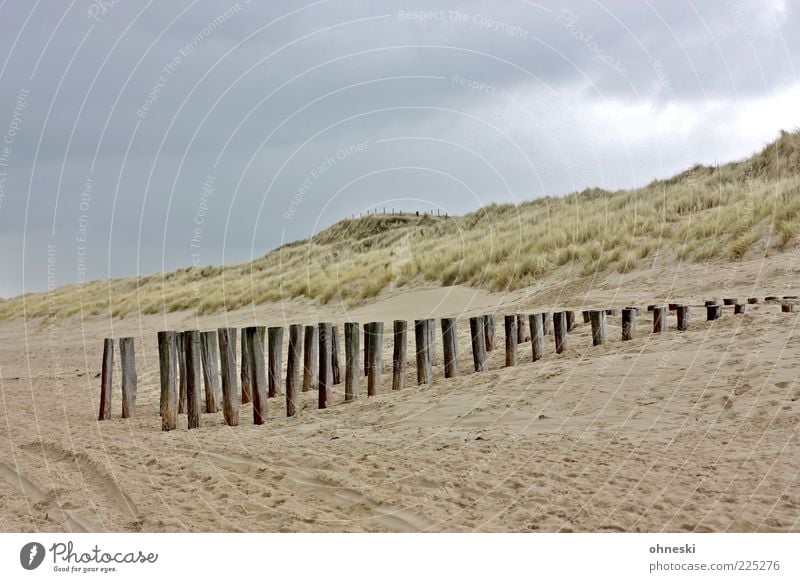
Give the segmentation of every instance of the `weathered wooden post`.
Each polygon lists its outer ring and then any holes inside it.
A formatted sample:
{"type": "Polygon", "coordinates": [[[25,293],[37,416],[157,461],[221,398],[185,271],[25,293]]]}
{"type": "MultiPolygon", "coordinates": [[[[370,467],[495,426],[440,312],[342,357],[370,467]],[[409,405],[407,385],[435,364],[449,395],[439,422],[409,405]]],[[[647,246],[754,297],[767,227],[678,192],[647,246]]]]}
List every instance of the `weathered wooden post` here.
{"type": "Polygon", "coordinates": [[[184,333],[182,332],[176,332],[176,351],[179,374],[179,405],[178,410],[179,414],[185,414],[187,411],[187,374],[185,350],[184,333]]]}
{"type": "Polygon", "coordinates": [[[101,387],[100,404],[98,420],[104,420],[111,419],[112,380],[113,376],[114,344],[114,340],[110,338],[105,338],[104,343],[101,377],[101,387]]]}
{"type": "Polygon", "coordinates": [[[470,327],[474,366],[475,372],[481,372],[489,370],[486,356],[484,330],[485,319],[481,316],[470,317],[470,327]]]}
{"type": "Polygon", "coordinates": [[[344,323],[345,339],[345,401],[349,402],[359,397],[361,367],[359,360],[359,355],[360,325],[355,322],[348,322],[344,323]]]}
{"type": "Polygon", "coordinates": [[[428,319],[426,325],[427,330],[428,334],[428,339],[426,343],[429,355],[431,366],[437,365],[436,350],[436,346],[435,327],[436,319],[428,319]]]}
{"type": "Polygon", "coordinates": [[[195,330],[188,330],[183,332],[187,377],[186,388],[187,386],[187,403],[188,429],[198,428],[200,425],[201,403],[201,372],[200,339],[199,331],[195,330]]]}
{"type": "Polygon", "coordinates": [[[505,363],[506,367],[515,366],[517,362],[517,353],[518,335],[517,330],[518,314],[512,315],[505,315],[504,319],[505,331],[505,363]]]}
{"type": "Polygon", "coordinates": [[[268,343],[268,397],[276,397],[281,395],[282,341],[284,332],[283,327],[270,327],[267,329],[268,343]]]}
{"type": "Polygon", "coordinates": [[[667,331],[667,308],[662,306],[660,307],[655,307],[653,310],[653,333],[661,333],[667,331]]]}
{"type": "Polygon", "coordinates": [[[363,326],[363,340],[364,344],[363,348],[364,366],[364,376],[368,376],[369,372],[369,365],[370,361],[369,354],[369,349],[370,323],[365,323],[363,326]]]}
{"type": "Polygon", "coordinates": [[[518,344],[526,342],[530,340],[530,335],[528,331],[528,324],[527,317],[523,314],[516,314],[517,322],[517,342],[518,344]]]}
{"type": "Polygon", "coordinates": [[[252,402],[252,390],[251,386],[252,380],[252,371],[250,367],[252,360],[249,350],[250,348],[248,343],[245,339],[245,328],[242,327],[240,340],[241,350],[240,370],[241,390],[241,404],[252,402]]]}
{"type": "Polygon", "coordinates": [[[542,312],[542,327],[544,335],[552,335],[552,329],[551,324],[550,313],[546,312],[542,312]]]}
{"type": "Polygon", "coordinates": [[[494,315],[490,314],[488,315],[484,315],[484,320],[483,327],[485,339],[485,346],[487,352],[494,350],[495,336],[495,320],[494,315]]]}
{"type": "Polygon", "coordinates": [[[757,297],[750,297],[747,299],[747,303],[750,304],[758,304],[759,300],[757,297]]]}
{"type": "Polygon", "coordinates": [[[622,311],[622,341],[630,341],[634,339],[636,332],[636,318],[638,314],[638,308],[624,308],[622,311]]]}
{"type": "Polygon", "coordinates": [[[130,418],[134,415],[137,387],[137,377],[135,361],[134,338],[130,337],[119,338],[119,344],[121,368],[122,410],[122,418],[130,418]]]}
{"type": "Polygon", "coordinates": [[[298,406],[298,395],[301,390],[301,369],[302,365],[301,356],[303,336],[303,326],[299,324],[289,324],[289,334],[287,358],[286,389],[286,409],[287,417],[295,416],[298,406]]]}
{"type": "Polygon", "coordinates": [[[575,324],[575,316],[574,311],[570,310],[565,311],[566,317],[567,327],[567,331],[570,332],[574,330],[575,324]]]}
{"type": "Polygon", "coordinates": [[[304,333],[304,370],[302,391],[305,392],[312,390],[316,383],[317,369],[317,350],[318,344],[317,331],[317,327],[313,325],[306,325],[304,333]]]}
{"type": "Polygon", "coordinates": [[[690,306],[688,305],[678,305],[676,309],[677,323],[677,329],[680,331],[687,331],[691,323],[690,306]]]}
{"type": "Polygon", "coordinates": [[[219,351],[216,331],[205,331],[200,334],[201,357],[203,362],[203,373],[205,393],[206,413],[214,413],[219,411],[222,405],[222,394],[219,371],[219,351]]]}
{"type": "Polygon", "coordinates": [[[529,316],[529,320],[531,333],[532,353],[533,361],[537,361],[544,356],[544,325],[545,315],[541,313],[534,313],[529,316]]]}
{"type": "Polygon", "coordinates": [[[415,348],[417,375],[417,380],[418,384],[429,384],[432,380],[432,364],[430,358],[431,353],[429,347],[430,336],[429,329],[430,325],[428,320],[415,320],[414,328],[415,334],[415,348]]]}
{"type": "Polygon", "coordinates": [[[332,323],[318,323],[318,330],[319,346],[318,353],[319,357],[318,374],[318,409],[326,409],[332,402],[332,351],[331,347],[332,341],[332,323]]]}
{"type": "Polygon", "coordinates": [[[723,303],[725,306],[729,306],[734,305],[738,303],[738,299],[736,298],[723,298],[723,303]]]}
{"type": "Polygon", "coordinates": [[[445,370],[445,378],[457,377],[459,373],[457,357],[457,320],[454,318],[441,318],[441,324],[443,347],[444,366],[445,370]]]}
{"type": "Polygon", "coordinates": [[[735,303],[734,308],[734,314],[745,314],[746,304],[735,303]]]}
{"type": "Polygon", "coordinates": [[[585,324],[590,323],[590,310],[582,310],[583,323],[585,324]]]}
{"type": "Polygon", "coordinates": [[[402,390],[405,386],[406,367],[407,355],[407,321],[403,320],[395,320],[393,323],[393,338],[394,342],[393,351],[393,373],[392,390],[402,390]]]}
{"type": "Polygon", "coordinates": [[[237,390],[236,359],[236,342],[237,332],[236,328],[218,328],[218,340],[220,352],[220,360],[223,400],[223,411],[225,424],[229,426],[238,426],[239,420],[240,395],[237,390]]]}
{"type": "Polygon", "coordinates": [[[784,301],[781,305],[781,311],[784,313],[792,313],[796,311],[797,304],[785,302],[784,301]]]}
{"type": "Polygon", "coordinates": [[[177,429],[178,408],[179,404],[177,381],[178,366],[177,361],[177,344],[176,331],[162,331],[157,333],[159,354],[161,396],[160,403],[163,432],[177,429]]]}
{"type": "Polygon", "coordinates": [[[712,304],[714,305],[706,305],[707,315],[707,321],[712,321],[721,317],[722,313],[722,305],[712,304]]]}
{"type": "Polygon", "coordinates": [[[250,360],[248,364],[250,375],[250,390],[253,407],[253,424],[258,425],[263,424],[267,418],[268,382],[265,361],[263,340],[265,335],[263,326],[242,328],[244,344],[241,351],[248,353],[250,360]]]}
{"type": "Polygon", "coordinates": [[[555,338],[555,345],[556,353],[560,354],[564,352],[568,349],[568,330],[565,312],[553,312],[553,326],[555,338]]]}
{"type": "Polygon", "coordinates": [[[607,340],[606,313],[604,310],[592,310],[590,313],[590,317],[592,333],[593,346],[603,345],[607,340]]]}
{"type": "Polygon", "coordinates": [[[332,324],[332,341],[331,345],[332,353],[332,374],[333,384],[336,385],[341,383],[340,363],[339,353],[340,355],[340,340],[337,324],[332,324]]]}
{"type": "Polygon", "coordinates": [[[379,395],[381,390],[382,368],[381,364],[382,358],[384,322],[372,322],[370,325],[370,332],[369,337],[370,345],[369,350],[370,362],[368,378],[368,396],[375,396],[379,395]]]}

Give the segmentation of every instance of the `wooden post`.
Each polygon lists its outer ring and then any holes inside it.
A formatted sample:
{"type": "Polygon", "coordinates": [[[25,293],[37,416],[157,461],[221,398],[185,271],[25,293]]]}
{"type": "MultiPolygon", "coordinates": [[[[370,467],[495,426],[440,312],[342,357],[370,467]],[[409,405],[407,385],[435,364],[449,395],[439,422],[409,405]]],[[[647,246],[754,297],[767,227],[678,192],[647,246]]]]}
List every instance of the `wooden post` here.
{"type": "Polygon", "coordinates": [[[667,316],[668,312],[666,307],[660,306],[662,307],[655,307],[653,310],[653,333],[661,333],[667,331],[667,316]]]}
{"type": "Polygon", "coordinates": [[[445,378],[457,377],[459,373],[457,357],[457,320],[454,318],[441,318],[441,324],[443,347],[444,366],[445,370],[445,378]]]}
{"type": "Polygon", "coordinates": [[[590,317],[592,333],[593,346],[603,345],[607,341],[606,314],[605,310],[592,310],[590,313],[590,317]]]}
{"type": "Polygon", "coordinates": [[[748,304],[758,304],[759,300],[757,297],[749,297],[747,300],[748,304]]]}
{"type": "Polygon", "coordinates": [[[630,341],[634,339],[636,332],[636,318],[638,314],[638,308],[626,308],[622,310],[622,341],[630,341]]]}
{"type": "Polygon", "coordinates": [[[311,391],[316,383],[317,369],[317,350],[318,346],[317,331],[317,327],[313,325],[306,325],[304,335],[304,370],[302,392],[311,391]]]}
{"type": "Polygon", "coordinates": [[[238,426],[239,420],[240,395],[237,390],[236,371],[236,328],[219,328],[218,333],[218,340],[220,352],[220,362],[223,398],[223,409],[225,424],[229,426],[238,426]]]}
{"type": "Polygon", "coordinates": [[[734,314],[744,314],[745,312],[746,306],[747,305],[738,303],[734,305],[734,314]]]}
{"type": "Polygon", "coordinates": [[[723,302],[725,306],[729,306],[734,305],[738,303],[738,299],[736,298],[723,298],[723,302]]]}
{"type": "Polygon", "coordinates": [[[177,383],[178,366],[177,361],[177,344],[176,331],[162,331],[157,333],[158,339],[160,374],[162,431],[169,431],[177,428],[178,408],[179,403],[177,383]]]}
{"type": "Polygon", "coordinates": [[[583,324],[590,323],[590,311],[588,310],[583,310],[582,313],[583,319],[583,324]]]}
{"type": "Polygon", "coordinates": [[[567,331],[569,332],[573,331],[575,326],[575,322],[574,311],[570,310],[565,311],[566,317],[567,327],[567,331]]]}
{"type": "Polygon", "coordinates": [[[526,342],[530,340],[530,336],[528,332],[528,324],[526,316],[523,314],[516,314],[517,322],[517,344],[526,342]]]}
{"type": "Polygon", "coordinates": [[[518,335],[517,330],[518,314],[508,315],[504,316],[505,334],[505,363],[506,367],[516,366],[517,360],[517,353],[518,335]]]}
{"type": "Polygon", "coordinates": [[[319,340],[318,345],[319,364],[318,368],[319,372],[318,387],[318,409],[326,409],[332,403],[332,352],[331,348],[332,340],[332,323],[318,323],[318,336],[319,340]]]}
{"type": "Polygon", "coordinates": [[[486,352],[490,352],[494,349],[495,337],[495,320],[494,315],[491,314],[487,315],[483,315],[484,319],[483,328],[484,332],[486,352]]]}
{"type": "Polygon", "coordinates": [[[194,429],[200,427],[201,401],[201,372],[200,339],[199,331],[195,330],[183,331],[187,376],[187,403],[188,429],[194,429]]]}
{"type": "Polygon", "coordinates": [[[486,355],[484,333],[484,326],[485,320],[482,316],[470,317],[470,327],[474,366],[475,372],[482,372],[488,370],[488,365],[486,355]]]}
{"type": "Polygon", "coordinates": [[[684,331],[688,330],[691,322],[690,307],[689,305],[678,305],[676,309],[677,323],[677,327],[678,331],[684,331]]]}
{"type": "Polygon", "coordinates": [[[364,335],[363,340],[364,344],[363,348],[364,356],[364,376],[367,376],[369,372],[369,364],[370,360],[369,355],[369,343],[370,329],[371,323],[365,323],[363,327],[363,333],[364,335]]]}
{"type": "Polygon", "coordinates": [[[206,413],[214,413],[220,411],[222,404],[222,394],[219,371],[219,350],[216,331],[205,331],[200,334],[201,357],[203,362],[203,374],[205,391],[206,413]]]}
{"type": "Polygon", "coordinates": [[[669,311],[676,311],[678,308],[680,304],[674,303],[668,303],[668,307],[669,311]]]}
{"type": "Polygon", "coordinates": [[[639,316],[641,312],[639,308],[637,307],[631,306],[627,306],[625,309],[631,310],[633,312],[633,316],[636,317],[638,317],[639,316]]]}
{"type": "Polygon", "coordinates": [[[114,344],[114,340],[107,337],[104,342],[101,377],[101,387],[100,404],[98,420],[107,420],[111,418],[112,380],[113,376],[114,344]]]}
{"type": "Polygon", "coordinates": [[[384,326],[383,322],[370,322],[369,353],[370,361],[368,379],[368,396],[376,396],[380,394],[381,388],[382,370],[381,366],[383,343],[382,341],[383,337],[384,326]]]}
{"type": "Polygon", "coordinates": [[[250,375],[250,390],[253,412],[253,424],[258,425],[264,424],[267,418],[268,383],[265,361],[263,340],[265,335],[263,326],[243,328],[243,339],[245,343],[242,348],[242,352],[248,354],[249,358],[248,366],[250,375]]]}
{"type": "Polygon", "coordinates": [[[717,305],[716,300],[706,300],[705,299],[704,304],[706,307],[717,305]]]}
{"type": "Polygon", "coordinates": [[[429,347],[430,336],[429,327],[430,327],[429,320],[415,320],[414,328],[415,334],[415,348],[417,375],[417,380],[418,384],[429,384],[432,380],[432,366],[430,358],[431,353],[429,347]]]}
{"type": "Polygon", "coordinates": [[[252,361],[252,357],[249,353],[249,344],[245,340],[245,328],[242,328],[240,341],[241,349],[240,374],[241,384],[241,404],[252,402],[252,371],[250,367],[252,361]]]}
{"type": "Polygon", "coordinates": [[[344,324],[345,338],[345,401],[351,401],[359,398],[361,368],[359,358],[360,325],[355,322],[348,322],[344,324]]]}
{"type": "Polygon", "coordinates": [[[281,387],[282,349],[283,327],[271,327],[267,328],[268,342],[268,397],[276,397],[282,394],[281,387]]]}
{"type": "Polygon", "coordinates": [[[540,315],[542,315],[542,327],[544,335],[552,335],[552,331],[550,314],[548,312],[544,312],[540,315]]]}
{"type": "Polygon", "coordinates": [[[332,340],[331,344],[332,354],[332,376],[333,384],[336,385],[341,383],[340,363],[339,353],[340,355],[340,340],[337,324],[332,324],[332,340]]]}
{"type": "Polygon", "coordinates": [[[792,303],[784,302],[781,305],[781,311],[784,313],[791,313],[796,311],[796,304],[792,303]]]}
{"type": "Polygon", "coordinates": [[[187,411],[187,372],[185,351],[184,332],[176,332],[176,350],[179,374],[179,405],[178,410],[179,414],[185,414],[187,411]]]}
{"type": "Polygon", "coordinates": [[[426,328],[428,333],[428,338],[426,344],[429,353],[429,357],[431,366],[437,365],[436,352],[435,319],[428,319],[426,324],[426,328]]]}
{"type": "Polygon", "coordinates": [[[553,312],[553,326],[555,338],[556,353],[560,354],[564,352],[568,349],[568,330],[565,312],[553,312]]]}
{"type": "Polygon", "coordinates": [[[119,338],[119,344],[121,367],[122,410],[122,418],[129,418],[134,415],[137,387],[137,377],[135,361],[134,338],[130,337],[119,338]]]}
{"type": "Polygon", "coordinates": [[[301,389],[301,369],[302,365],[301,356],[303,336],[303,326],[299,324],[289,324],[289,334],[287,358],[286,389],[286,409],[287,417],[295,416],[298,406],[298,395],[301,389]]]}
{"type": "Polygon", "coordinates": [[[706,305],[707,315],[707,321],[712,321],[722,316],[722,306],[714,304],[714,305],[706,305]]]}
{"type": "Polygon", "coordinates": [[[532,352],[533,361],[537,361],[544,356],[544,327],[545,315],[541,313],[534,313],[529,316],[529,321],[531,334],[532,352]]]}
{"type": "Polygon", "coordinates": [[[392,390],[402,390],[405,386],[406,367],[407,357],[407,321],[403,320],[395,320],[393,323],[393,338],[394,342],[393,351],[393,375],[392,390]]]}

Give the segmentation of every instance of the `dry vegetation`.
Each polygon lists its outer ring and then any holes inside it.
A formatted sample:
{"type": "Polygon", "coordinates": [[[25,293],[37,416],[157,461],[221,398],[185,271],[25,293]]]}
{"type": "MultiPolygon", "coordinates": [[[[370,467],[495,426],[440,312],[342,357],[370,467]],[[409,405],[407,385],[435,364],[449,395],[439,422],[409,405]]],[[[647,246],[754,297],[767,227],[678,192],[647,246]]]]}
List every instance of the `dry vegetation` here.
{"type": "Polygon", "coordinates": [[[681,261],[733,261],[784,250],[800,231],[800,132],[782,133],[779,139],[749,159],[717,167],[698,166],[667,180],[656,181],[640,189],[613,192],[591,189],[558,198],[546,197],[519,205],[492,205],[462,217],[445,218],[377,215],[342,221],[310,239],[283,246],[250,263],[219,268],[183,269],[170,273],[61,287],[49,294],[31,294],[0,302],[0,320],[22,316],[24,300],[26,316],[57,320],[79,314],[93,315],[110,311],[114,315],[197,309],[200,314],[300,296],[326,302],[339,300],[352,305],[378,295],[384,288],[424,281],[445,285],[462,284],[496,291],[526,287],[547,276],[586,277],[647,267],[656,255],[681,261]]]}

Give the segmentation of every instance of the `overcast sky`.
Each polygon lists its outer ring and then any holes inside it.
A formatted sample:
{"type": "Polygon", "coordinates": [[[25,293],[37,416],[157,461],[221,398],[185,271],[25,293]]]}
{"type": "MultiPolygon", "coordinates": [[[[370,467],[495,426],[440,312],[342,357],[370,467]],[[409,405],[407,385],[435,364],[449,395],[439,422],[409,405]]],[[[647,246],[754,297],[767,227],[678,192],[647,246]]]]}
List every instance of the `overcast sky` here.
{"type": "Polygon", "coordinates": [[[60,284],[170,270],[183,266],[244,262],[285,241],[306,237],[346,216],[377,208],[432,209],[461,214],[491,202],[513,202],[595,186],[613,189],[641,185],[694,164],[743,158],[777,136],[778,130],[800,126],[800,18],[796,1],[772,0],[530,2],[526,0],[383,2],[329,0],[271,2],[101,0],[0,0],[0,291],[0,297],[47,289],[48,282],[60,284]]]}

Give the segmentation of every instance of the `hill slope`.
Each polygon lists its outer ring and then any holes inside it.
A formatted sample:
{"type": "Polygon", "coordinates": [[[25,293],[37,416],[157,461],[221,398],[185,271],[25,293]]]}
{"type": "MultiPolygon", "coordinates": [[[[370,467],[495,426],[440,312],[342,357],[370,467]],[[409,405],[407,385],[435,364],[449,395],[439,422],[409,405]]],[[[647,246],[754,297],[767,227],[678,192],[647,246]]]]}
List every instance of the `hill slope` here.
{"type": "Polygon", "coordinates": [[[296,297],[306,297],[326,302],[336,299],[352,305],[376,296],[385,288],[423,281],[444,285],[463,284],[495,291],[525,288],[547,277],[587,278],[615,271],[622,273],[647,267],[654,256],[673,258],[678,261],[734,261],[783,251],[800,231],[800,132],[783,132],[778,139],[748,159],[716,167],[696,166],[672,178],[654,182],[642,188],[612,192],[591,189],[558,198],[547,197],[517,205],[491,205],[466,216],[449,218],[375,215],[342,221],[309,239],[285,245],[250,263],[223,267],[185,268],[171,273],[60,287],[49,294],[30,294],[0,302],[0,320],[21,317],[24,300],[27,316],[57,320],[77,314],[92,315],[110,312],[115,316],[191,310],[207,313],[296,297]]]}

